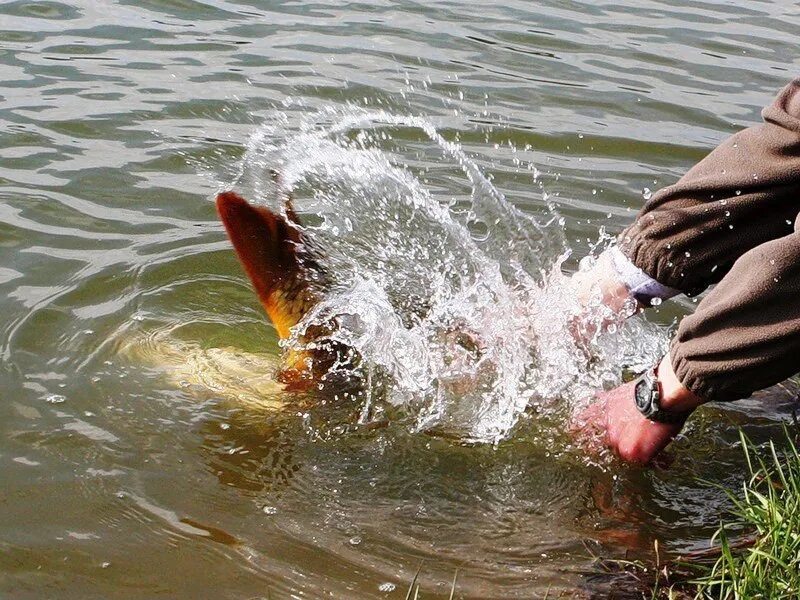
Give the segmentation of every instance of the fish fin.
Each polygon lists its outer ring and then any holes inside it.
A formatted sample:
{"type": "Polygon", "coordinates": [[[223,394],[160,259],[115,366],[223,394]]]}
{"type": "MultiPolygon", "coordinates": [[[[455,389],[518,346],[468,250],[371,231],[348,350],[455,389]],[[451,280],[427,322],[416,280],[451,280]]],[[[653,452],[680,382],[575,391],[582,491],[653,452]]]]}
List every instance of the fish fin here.
{"type": "Polygon", "coordinates": [[[296,215],[292,214],[292,222],[264,207],[252,205],[236,193],[229,191],[218,194],[216,202],[218,212],[241,263],[254,286],[257,294],[281,339],[286,339],[290,336],[291,330],[318,299],[311,285],[311,270],[318,266],[306,252],[296,215]]]}

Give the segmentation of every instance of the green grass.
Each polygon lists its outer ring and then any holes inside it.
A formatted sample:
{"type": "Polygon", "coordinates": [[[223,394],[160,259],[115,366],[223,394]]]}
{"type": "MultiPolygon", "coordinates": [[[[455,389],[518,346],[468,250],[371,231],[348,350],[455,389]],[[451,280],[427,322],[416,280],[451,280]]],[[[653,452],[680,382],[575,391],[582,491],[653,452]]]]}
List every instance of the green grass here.
{"type": "Polygon", "coordinates": [[[722,525],[713,538],[719,543],[720,555],[714,564],[693,583],[697,586],[697,597],[719,600],[799,598],[800,594],[800,454],[788,434],[788,447],[780,454],[773,443],[769,443],[769,456],[766,460],[760,456],[743,432],[741,437],[750,475],[743,487],[743,496],[728,492],[734,504],[735,527],[751,532],[749,537],[734,543],[729,536],[729,527],[722,525]]]}

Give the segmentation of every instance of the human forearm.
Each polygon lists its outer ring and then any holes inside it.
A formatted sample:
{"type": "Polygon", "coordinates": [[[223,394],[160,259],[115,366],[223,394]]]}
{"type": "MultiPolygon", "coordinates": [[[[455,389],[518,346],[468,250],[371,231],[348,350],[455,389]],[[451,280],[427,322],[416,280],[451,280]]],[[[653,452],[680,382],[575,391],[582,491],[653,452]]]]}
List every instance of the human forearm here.
{"type": "Polygon", "coordinates": [[[749,396],[754,391],[779,382],[797,372],[800,365],[800,231],[761,245],[739,258],[724,279],[702,300],[693,314],[683,318],[671,347],[671,362],[680,381],[697,395],[707,400],[733,400],[749,396]]]}
{"type": "Polygon", "coordinates": [[[791,233],[800,201],[800,78],[783,89],[774,102],[763,111],[764,123],[744,130],[724,141],[675,184],[659,191],[646,204],[633,224],[619,236],[619,246],[635,265],[663,284],[694,295],[724,277],[738,258],[756,246],[791,233]]]}

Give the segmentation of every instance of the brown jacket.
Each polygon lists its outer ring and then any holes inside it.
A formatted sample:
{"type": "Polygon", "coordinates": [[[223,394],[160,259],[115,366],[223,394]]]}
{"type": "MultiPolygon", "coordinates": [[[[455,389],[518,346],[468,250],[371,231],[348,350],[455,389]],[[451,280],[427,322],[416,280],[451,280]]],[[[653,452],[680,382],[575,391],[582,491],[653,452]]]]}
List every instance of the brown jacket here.
{"type": "Polygon", "coordinates": [[[764,123],[739,132],[722,143],[675,184],[659,191],[644,207],[633,224],[619,236],[619,247],[638,267],[660,283],[694,296],[715,283],[719,283],[699,304],[695,312],[681,321],[671,348],[672,365],[681,382],[705,400],[736,400],[800,372],[800,161],[800,77],[782,90],[774,102],[762,112],[764,123]]]}

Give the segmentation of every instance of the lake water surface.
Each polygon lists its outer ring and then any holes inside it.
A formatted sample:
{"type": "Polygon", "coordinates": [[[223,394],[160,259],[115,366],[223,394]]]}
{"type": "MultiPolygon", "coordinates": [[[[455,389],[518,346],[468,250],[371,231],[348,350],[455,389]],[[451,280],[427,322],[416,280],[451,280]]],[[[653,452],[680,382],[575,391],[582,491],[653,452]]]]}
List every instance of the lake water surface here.
{"type": "MultiPolygon", "coordinates": [[[[286,169],[310,162],[357,172],[355,155],[307,145],[309,131],[330,131],[350,119],[344,135],[375,150],[368,166],[384,159],[409,172],[431,207],[447,206],[481,252],[506,266],[494,240],[532,249],[523,265],[535,280],[569,247],[568,272],[605,232],[613,236],[632,220],[648,190],[671,183],[727,135],[758,120],[760,110],[799,70],[800,8],[782,1],[506,2],[287,2],[163,0],[73,3],[19,0],[0,4],[0,595],[10,598],[402,598],[419,565],[424,598],[447,598],[455,570],[463,598],[517,598],[606,593],[594,572],[592,555],[650,557],[655,539],[666,556],[704,547],[729,504],[715,484],[737,486],[745,472],[735,429],[742,425],[759,442],[776,435],[791,416],[790,395],[775,389],[764,399],[705,409],[674,448],[670,469],[631,470],[613,462],[591,465],[565,440],[563,410],[521,413],[514,399],[551,382],[546,377],[500,390],[512,412],[474,412],[466,431],[474,442],[421,425],[419,413],[382,428],[352,427],[359,405],[317,408],[294,400],[290,409],[272,410],[287,399],[273,380],[280,349],[216,216],[212,198],[229,184],[252,197],[268,179],[258,155],[265,138],[281,147],[286,169]],[[466,164],[440,143],[457,142],[466,164]],[[485,179],[469,182],[463,164],[485,179]]],[[[298,190],[301,211],[369,223],[331,253],[341,258],[381,247],[378,231],[398,247],[414,238],[409,263],[442,238],[419,226],[382,231],[398,207],[384,188],[358,198],[381,198],[380,204],[344,204],[298,190]]],[[[668,339],[665,327],[694,306],[686,299],[664,305],[606,343],[628,356],[638,331],[655,350],[668,339]]],[[[445,243],[430,261],[467,247],[445,243]]],[[[414,270],[386,261],[374,269],[414,270]]]]}

